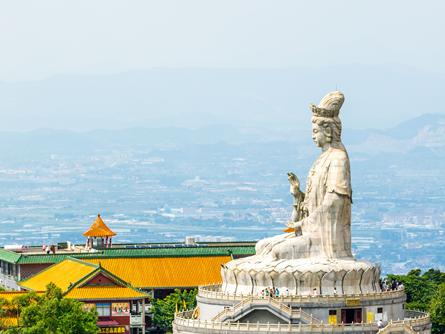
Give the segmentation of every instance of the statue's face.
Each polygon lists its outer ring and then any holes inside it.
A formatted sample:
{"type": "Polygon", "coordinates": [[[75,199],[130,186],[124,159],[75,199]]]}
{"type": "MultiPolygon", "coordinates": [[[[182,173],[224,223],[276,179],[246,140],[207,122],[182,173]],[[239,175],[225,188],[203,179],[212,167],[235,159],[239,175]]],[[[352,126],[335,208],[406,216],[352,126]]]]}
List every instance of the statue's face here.
{"type": "Polygon", "coordinates": [[[319,147],[323,147],[327,144],[329,139],[326,135],[325,133],[325,129],[316,123],[312,123],[312,138],[315,144],[319,147]]]}

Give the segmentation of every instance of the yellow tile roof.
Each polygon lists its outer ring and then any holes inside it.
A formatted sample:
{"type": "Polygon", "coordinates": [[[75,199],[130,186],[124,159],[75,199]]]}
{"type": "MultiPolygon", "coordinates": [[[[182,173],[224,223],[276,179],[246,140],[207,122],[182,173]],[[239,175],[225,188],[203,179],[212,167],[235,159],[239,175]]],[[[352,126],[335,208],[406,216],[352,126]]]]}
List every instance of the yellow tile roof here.
{"type": "MultiPolygon", "coordinates": [[[[0,294],[0,299],[4,299],[11,303],[15,297],[20,297],[18,296],[24,295],[28,293],[28,291],[1,291],[0,294]]],[[[8,316],[1,318],[0,319],[0,328],[3,324],[3,326],[8,327],[15,327],[18,325],[18,321],[17,317],[13,316],[8,316]]],[[[16,311],[13,309],[15,308],[10,305],[6,304],[8,305],[4,305],[3,309],[7,311],[9,310],[8,314],[9,313],[15,314],[16,311]]]]}
{"type": "Polygon", "coordinates": [[[65,297],[70,298],[82,300],[113,299],[128,299],[145,298],[149,296],[144,293],[138,291],[129,287],[109,286],[86,286],[81,288],[76,287],[66,293],[65,297]]]}
{"type": "Polygon", "coordinates": [[[83,233],[84,236],[93,237],[107,237],[114,236],[117,234],[111,230],[103,221],[100,215],[101,214],[99,214],[94,222],[87,231],[83,233]]]}
{"type": "Polygon", "coordinates": [[[97,270],[98,266],[70,258],[68,258],[61,262],[52,266],[25,280],[19,283],[22,287],[36,291],[45,291],[48,284],[52,282],[57,286],[62,289],[63,292],[67,291],[70,285],[75,283],[86,276],[97,270]]]}
{"type": "Polygon", "coordinates": [[[18,318],[16,317],[5,317],[0,319],[0,324],[1,326],[3,320],[3,325],[6,327],[16,327],[18,324],[18,318]]]}
{"type": "Polygon", "coordinates": [[[229,262],[232,258],[229,256],[204,256],[202,257],[177,257],[155,258],[132,258],[84,259],[84,261],[97,264],[100,262],[101,266],[120,278],[137,288],[172,287],[191,287],[211,283],[217,283],[221,281],[220,270],[220,265],[229,262]]]}
{"type": "Polygon", "coordinates": [[[29,292],[27,291],[4,291],[0,292],[0,299],[4,299],[8,301],[12,301],[14,298],[25,294],[29,292]]]}

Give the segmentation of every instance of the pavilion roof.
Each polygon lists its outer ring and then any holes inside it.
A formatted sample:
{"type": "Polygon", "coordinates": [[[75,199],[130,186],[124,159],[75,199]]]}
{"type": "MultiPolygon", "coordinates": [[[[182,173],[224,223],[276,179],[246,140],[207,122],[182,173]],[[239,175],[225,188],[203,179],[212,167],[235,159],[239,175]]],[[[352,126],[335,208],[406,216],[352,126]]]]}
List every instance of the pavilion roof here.
{"type": "Polygon", "coordinates": [[[109,237],[114,236],[117,234],[111,230],[103,221],[99,213],[97,217],[97,218],[87,231],[83,233],[84,236],[89,237],[109,237]]]}

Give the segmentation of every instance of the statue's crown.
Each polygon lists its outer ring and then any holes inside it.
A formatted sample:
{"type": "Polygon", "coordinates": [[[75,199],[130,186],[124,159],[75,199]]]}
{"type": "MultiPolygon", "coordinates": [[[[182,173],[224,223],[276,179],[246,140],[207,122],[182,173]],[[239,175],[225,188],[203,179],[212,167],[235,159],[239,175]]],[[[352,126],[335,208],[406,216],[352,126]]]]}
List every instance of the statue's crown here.
{"type": "Polygon", "coordinates": [[[314,117],[323,117],[330,118],[337,117],[343,104],[344,100],[344,96],[342,92],[338,91],[334,91],[327,94],[320,102],[318,106],[311,104],[310,107],[314,117]]]}

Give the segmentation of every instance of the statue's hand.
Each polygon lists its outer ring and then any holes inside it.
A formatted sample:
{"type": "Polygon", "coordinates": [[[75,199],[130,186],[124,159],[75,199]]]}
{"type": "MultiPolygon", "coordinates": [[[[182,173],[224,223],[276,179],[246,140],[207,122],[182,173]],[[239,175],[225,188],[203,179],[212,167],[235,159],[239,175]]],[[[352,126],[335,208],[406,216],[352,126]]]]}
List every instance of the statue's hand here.
{"type": "Polygon", "coordinates": [[[298,178],[294,173],[290,172],[287,173],[288,177],[288,180],[290,184],[290,190],[291,194],[295,195],[299,193],[300,191],[300,182],[298,178]]]}
{"type": "Polygon", "coordinates": [[[288,233],[291,232],[295,233],[296,236],[301,236],[302,234],[302,222],[300,221],[296,222],[288,221],[287,223],[287,227],[284,231],[288,233]]]}
{"type": "Polygon", "coordinates": [[[287,225],[288,228],[301,229],[302,223],[301,221],[293,222],[294,221],[289,221],[288,220],[287,225]]]}

